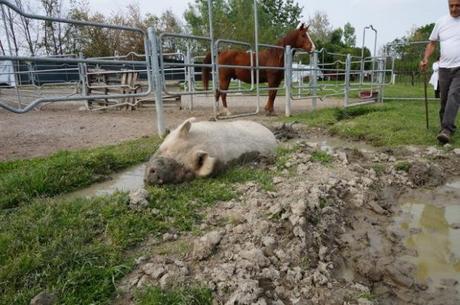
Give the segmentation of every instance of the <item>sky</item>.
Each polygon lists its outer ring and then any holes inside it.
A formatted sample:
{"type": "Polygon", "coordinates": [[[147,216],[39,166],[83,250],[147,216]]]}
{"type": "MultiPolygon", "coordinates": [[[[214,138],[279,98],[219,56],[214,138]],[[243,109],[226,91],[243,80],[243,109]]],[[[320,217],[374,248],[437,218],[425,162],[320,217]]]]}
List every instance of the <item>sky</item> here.
{"type": "MultiPolygon", "coordinates": [[[[297,0],[298,4],[304,8],[302,14],[305,21],[317,11],[326,12],[333,27],[342,27],[345,23],[349,22],[356,28],[357,46],[362,46],[363,28],[371,24],[378,31],[377,40],[378,47],[395,39],[406,35],[412,28],[434,22],[440,17],[448,13],[447,0],[319,0],[297,0]]],[[[171,10],[179,17],[183,18],[183,13],[188,7],[188,3],[195,3],[191,0],[89,0],[93,11],[99,11],[105,14],[123,9],[128,3],[137,2],[143,12],[159,15],[166,10],[171,10]]],[[[374,32],[366,30],[366,46],[373,51],[374,41],[374,32]]]]}

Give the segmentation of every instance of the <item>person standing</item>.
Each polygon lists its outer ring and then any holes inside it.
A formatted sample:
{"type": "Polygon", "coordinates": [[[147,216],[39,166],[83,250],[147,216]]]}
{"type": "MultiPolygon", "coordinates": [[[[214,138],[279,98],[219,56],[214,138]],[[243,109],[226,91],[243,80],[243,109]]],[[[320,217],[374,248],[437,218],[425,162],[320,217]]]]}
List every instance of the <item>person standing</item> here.
{"type": "Polygon", "coordinates": [[[441,18],[437,21],[429,39],[431,41],[427,44],[423,58],[420,64],[421,71],[426,71],[429,59],[436,48],[436,44],[439,40],[440,44],[439,79],[441,103],[439,114],[442,128],[437,137],[438,140],[443,144],[449,143],[456,129],[455,123],[460,103],[460,0],[448,0],[449,10],[449,14],[441,18]]]}

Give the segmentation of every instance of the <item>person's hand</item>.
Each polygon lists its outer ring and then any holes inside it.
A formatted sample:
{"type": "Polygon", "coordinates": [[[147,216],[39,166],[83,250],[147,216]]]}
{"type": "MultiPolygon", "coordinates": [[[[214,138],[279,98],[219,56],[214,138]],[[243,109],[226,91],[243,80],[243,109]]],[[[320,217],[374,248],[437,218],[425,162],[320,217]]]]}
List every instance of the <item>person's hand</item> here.
{"type": "Polygon", "coordinates": [[[428,60],[424,58],[420,63],[419,66],[421,71],[424,72],[426,71],[428,63],[428,60]]]}

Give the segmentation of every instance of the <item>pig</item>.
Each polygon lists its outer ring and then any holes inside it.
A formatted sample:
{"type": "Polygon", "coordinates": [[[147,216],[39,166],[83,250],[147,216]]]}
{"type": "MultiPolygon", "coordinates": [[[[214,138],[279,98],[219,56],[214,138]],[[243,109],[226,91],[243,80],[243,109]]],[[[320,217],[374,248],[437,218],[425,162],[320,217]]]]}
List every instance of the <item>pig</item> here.
{"type": "Polygon", "coordinates": [[[269,157],[274,155],[277,142],[273,133],[261,124],[250,121],[224,121],[212,122],[208,121],[196,122],[194,117],[186,120],[166,137],[156,153],[152,156],[145,169],[144,184],[149,185],[176,184],[191,180],[197,177],[204,177],[213,176],[235,162],[247,162],[261,156],[269,157]]]}

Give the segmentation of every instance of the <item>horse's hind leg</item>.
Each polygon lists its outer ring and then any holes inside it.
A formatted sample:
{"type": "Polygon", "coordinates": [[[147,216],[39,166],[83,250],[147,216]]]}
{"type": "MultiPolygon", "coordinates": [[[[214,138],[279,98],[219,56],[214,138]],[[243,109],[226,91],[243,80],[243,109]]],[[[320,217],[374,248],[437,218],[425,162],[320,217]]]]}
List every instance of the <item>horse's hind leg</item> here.
{"type": "Polygon", "coordinates": [[[221,94],[219,89],[216,89],[215,96],[215,100],[216,108],[218,111],[219,107],[219,100],[220,94],[221,94]]]}
{"type": "MultiPolygon", "coordinates": [[[[228,109],[226,100],[227,94],[226,92],[220,92],[220,95],[222,99],[223,109],[223,114],[228,116],[232,114],[228,109]]],[[[228,90],[231,78],[229,77],[221,77],[220,80],[220,89],[225,91],[228,90]]]]}

